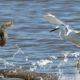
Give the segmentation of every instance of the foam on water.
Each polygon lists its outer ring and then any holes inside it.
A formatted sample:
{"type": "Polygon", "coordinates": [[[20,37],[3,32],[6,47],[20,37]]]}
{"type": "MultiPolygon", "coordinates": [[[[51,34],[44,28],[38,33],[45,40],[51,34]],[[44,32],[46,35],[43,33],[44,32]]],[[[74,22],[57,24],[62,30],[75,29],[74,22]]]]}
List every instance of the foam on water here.
{"type": "Polygon", "coordinates": [[[8,62],[7,60],[0,58],[0,63],[1,61],[4,65],[4,69],[7,69],[9,65],[10,66],[12,67],[16,66],[12,63],[14,62],[8,62]]]}
{"type": "Polygon", "coordinates": [[[80,56],[80,52],[75,52],[70,54],[73,56],[75,56],[75,58],[78,58],[80,56]]]}
{"type": "Polygon", "coordinates": [[[38,61],[32,63],[32,67],[30,69],[31,71],[35,70],[33,71],[41,71],[39,70],[43,71],[42,70],[45,72],[47,68],[50,69],[48,68],[49,66],[49,65],[53,63],[52,60],[44,59],[42,59],[38,61]]]}

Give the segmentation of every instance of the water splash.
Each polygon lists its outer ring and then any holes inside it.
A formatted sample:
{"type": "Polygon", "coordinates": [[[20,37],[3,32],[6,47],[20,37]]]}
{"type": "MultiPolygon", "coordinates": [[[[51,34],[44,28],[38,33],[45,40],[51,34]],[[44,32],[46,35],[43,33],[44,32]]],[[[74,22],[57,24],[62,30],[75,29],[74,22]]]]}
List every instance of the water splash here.
{"type": "Polygon", "coordinates": [[[53,55],[54,56],[50,56],[50,59],[57,60],[55,59],[59,59],[57,57],[53,55]]]}
{"type": "Polygon", "coordinates": [[[77,58],[80,56],[80,52],[76,52],[71,54],[73,57],[74,55],[76,59],[77,58]]]}
{"type": "MultiPolygon", "coordinates": [[[[26,63],[28,61],[28,56],[25,56],[25,54],[24,51],[20,48],[18,44],[16,44],[17,52],[14,53],[12,59],[15,60],[15,66],[17,66],[17,68],[21,69],[23,68],[22,65],[19,65],[19,67],[18,67],[18,64],[21,61],[24,62],[22,63],[23,64],[23,63],[26,63]]],[[[20,63],[21,64],[21,63],[20,63]]]]}
{"type": "Polygon", "coordinates": [[[53,63],[53,61],[51,60],[46,59],[42,59],[35,62],[32,62],[32,67],[29,69],[32,71],[40,71],[45,72],[48,67],[49,69],[49,65],[53,63]]]}
{"type": "MultiPolygon", "coordinates": [[[[49,58],[37,60],[37,61],[32,62],[30,69],[30,71],[37,71],[40,72],[38,71],[43,72],[49,72],[49,70],[53,67],[52,63],[53,65],[54,61],[57,61],[59,57],[57,57],[53,55],[54,56],[49,56],[49,58]]],[[[56,68],[58,69],[58,72],[57,73],[59,77],[59,80],[63,80],[67,80],[67,79],[64,74],[63,75],[62,66],[66,65],[64,64],[69,62],[69,58],[68,60],[69,57],[67,56],[71,55],[69,56],[73,56],[77,59],[80,55],[79,52],[72,53],[68,52],[63,53],[65,54],[61,54],[65,57],[60,57],[62,58],[56,68]],[[69,53],[70,53],[71,54],[69,54],[69,53]],[[77,53],[78,53],[78,54],[77,55],[77,53]],[[66,79],[65,79],[65,78],[66,78],[66,79]]],[[[19,58],[20,54],[24,55],[20,57],[21,60],[21,57],[25,59],[24,60],[25,64],[28,60],[29,62],[28,56],[25,56],[25,54],[23,50],[17,45],[16,44],[17,50],[14,54],[13,53],[12,59],[16,61],[17,56],[17,54],[19,58]]],[[[1,60],[4,64],[4,67],[5,69],[9,67],[14,67],[17,65],[13,62],[10,62],[1,58],[0,57],[0,62],[1,60]]],[[[23,67],[23,65],[20,65],[16,68],[22,69],[23,67]]],[[[76,60],[72,61],[75,62],[75,61],[76,60]]]]}
{"type": "MultiPolygon", "coordinates": [[[[17,51],[13,54],[13,56],[9,59],[15,62],[10,62],[7,60],[6,59],[0,58],[0,63],[1,63],[1,66],[3,64],[5,69],[7,69],[7,68],[19,68],[19,69],[22,69],[22,67],[23,65],[19,65],[18,67],[17,64],[19,62],[17,60],[20,60],[21,58],[21,57],[23,62],[25,62],[26,63],[28,61],[28,56],[25,56],[24,51],[18,46],[18,44],[16,44],[17,51]],[[23,54],[20,56],[20,54],[23,54]],[[20,58],[20,59],[17,59],[17,58],[20,58]],[[19,56],[17,57],[17,56],[19,56]],[[16,64],[15,64],[16,63],[16,64]],[[17,66],[17,67],[16,66],[17,66]]],[[[21,64],[21,63],[20,64],[21,64]]]]}
{"type": "Polygon", "coordinates": [[[17,47],[18,51],[14,53],[13,58],[14,59],[15,58],[17,54],[22,53],[20,54],[24,54],[23,50],[17,45],[19,44],[16,44],[16,49],[17,47]]]}
{"type": "Polygon", "coordinates": [[[32,71],[36,71],[37,70],[37,66],[32,66],[32,68],[31,66],[29,70],[32,71]]]}
{"type": "Polygon", "coordinates": [[[69,52],[66,52],[62,55],[64,55],[64,60],[62,61],[67,62],[68,62],[68,58],[69,52]]]}
{"type": "Polygon", "coordinates": [[[4,66],[5,69],[9,67],[8,66],[14,67],[15,66],[13,62],[8,62],[7,60],[0,58],[0,61],[3,62],[4,66]]]}
{"type": "Polygon", "coordinates": [[[58,74],[58,80],[62,80],[63,74],[62,68],[61,70],[60,68],[57,74],[58,74]]]}
{"type": "Polygon", "coordinates": [[[52,63],[52,61],[50,60],[45,59],[44,61],[43,59],[41,60],[36,62],[37,65],[40,66],[45,66],[50,63],[52,63]]]}

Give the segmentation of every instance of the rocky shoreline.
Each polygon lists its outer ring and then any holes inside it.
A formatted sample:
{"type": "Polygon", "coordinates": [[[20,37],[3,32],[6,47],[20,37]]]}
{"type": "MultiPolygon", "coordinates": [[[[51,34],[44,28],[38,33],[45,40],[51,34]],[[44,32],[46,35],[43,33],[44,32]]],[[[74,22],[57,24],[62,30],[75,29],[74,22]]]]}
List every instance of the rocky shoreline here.
{"type": "Polygon", "coordinates": [[[24,80],[58,80],[58,76],[54,75],[52,75],[44,73],[38,73],[27,70],[23,69],[0,69],[0,78],[19,78],[21,80],[21,79],[24,80]]]}

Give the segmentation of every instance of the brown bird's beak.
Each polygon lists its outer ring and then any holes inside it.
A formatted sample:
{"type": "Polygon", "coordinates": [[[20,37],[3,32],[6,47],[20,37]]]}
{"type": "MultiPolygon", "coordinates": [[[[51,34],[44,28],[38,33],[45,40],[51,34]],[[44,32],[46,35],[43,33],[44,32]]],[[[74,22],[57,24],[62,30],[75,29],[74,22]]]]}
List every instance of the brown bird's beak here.
{"type": "Polygon", "coordinates": [[[12,25],[12,21],[6,21],[2,24],[4,25],[2,26],[9,27],[12,25]]]}

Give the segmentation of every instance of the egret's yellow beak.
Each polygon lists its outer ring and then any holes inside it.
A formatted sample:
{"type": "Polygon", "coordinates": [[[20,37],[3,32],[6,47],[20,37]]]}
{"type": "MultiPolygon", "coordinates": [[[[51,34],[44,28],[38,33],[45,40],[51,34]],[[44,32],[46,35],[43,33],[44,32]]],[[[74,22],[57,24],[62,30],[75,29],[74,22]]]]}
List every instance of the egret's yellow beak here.
{"type": "Polygon", "coordinates": [[[59,28],[60,27],[56,28],[50,31],[51,32],[55,31],[59,29],[59,28]]]}

